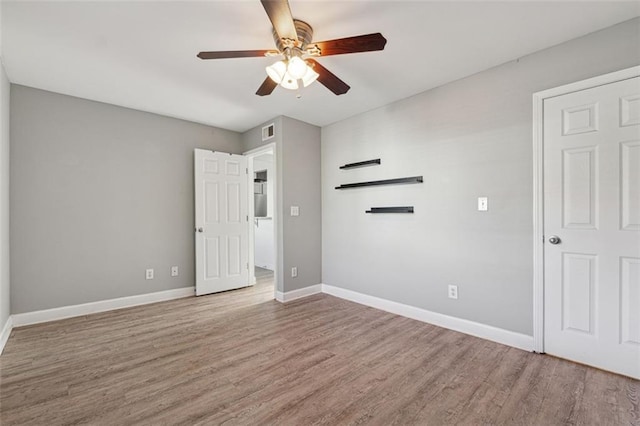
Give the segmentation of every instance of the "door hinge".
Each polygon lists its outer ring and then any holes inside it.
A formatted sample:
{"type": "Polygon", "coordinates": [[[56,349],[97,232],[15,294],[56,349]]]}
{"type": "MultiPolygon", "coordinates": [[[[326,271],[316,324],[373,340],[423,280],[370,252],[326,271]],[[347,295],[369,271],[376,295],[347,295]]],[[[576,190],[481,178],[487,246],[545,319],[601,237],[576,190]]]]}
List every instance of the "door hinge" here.
{"type": "Polygon", "coordinates": [[[249,175],[248,174],[248,168],[245,169],[245,174],[249,175]]]}
{"type": "Polygon", "coordinates": [[[248,222],[248,214],[246,217],[246,221],[248,222]]]}
{"type": "Polygon", "coordinates": [[[247,270],[249,270],[249,264],[247,261],[246,266],[247,270]]]}

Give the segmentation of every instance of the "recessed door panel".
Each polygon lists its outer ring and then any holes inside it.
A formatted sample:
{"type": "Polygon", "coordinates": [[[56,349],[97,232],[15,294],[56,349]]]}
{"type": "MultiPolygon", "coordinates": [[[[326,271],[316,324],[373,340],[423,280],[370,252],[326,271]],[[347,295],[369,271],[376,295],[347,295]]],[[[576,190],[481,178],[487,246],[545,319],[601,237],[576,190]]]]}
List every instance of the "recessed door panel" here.
{"type": "Polygon", "coordinates": [[[218,174],[219,172],[219,161],[216,159],[212,159],[206,158],[204,159],[203,160],[203,168],[204,168],[203,172],[206,174],[218,174]]]}
{"type": "Polygon", "coordinates": [[[226,171],[226,175],[229,176],[240,176],[241,172],[241,165],[239,161],[231,160],[227,160],[225,161],[226,171]]]}
{"type": "Polygon", "coordinates": [[[571,135],[597,131],[598,129],[598,104],[590,104],[588,105],[583,105],[567,108],[562,111],[562,115],[563,135],[571,135]]]}
{"type": "Polygon", "coordinates": [[[221,262],[220,255],[220,239],[217,237],[210,238],[205,238],[205,270],[204,275],[205,279],[211,279],[220,277],[220,266],[221,262]]]}
{"type": "Polygon", "coordinates": [[[620,287],[621,319],[621,343],[625,344],[640,345],[640,311],[638,308],[640,305],[640,258],[632,258],[622,257],[620,263],[621,289],[620,287]]]}
{"type": "Polygon", "coordinates": [[[597,257],[593,255],[569,253],[563,253],[562,302],[563,329],[581,333],[594,334],[594,328],[596,312],[595,311],[595,299],[594,294],[596,290],[596,265],[597,257]]]}
{"type": "Polygon", "coordinates": [[[219,182],[204,181],[204,196],[205,222],[207,224],[218,223],[220,215],[219,214],[220,203],[219,202],[219,182]]]}
{"type": "Polygon", "coordinates": [[[640,95],[632,95],[624,96],[620,98],[620,126],[627,126],[640,125],[640,95]]]}
{"type": "Polygon", "coordinates": [[[227,202],[226,203],[226,215],[228,223],[240,223],[241,219],[240,213],[242,200],[241,197],[241,191],[240,184],[236,182],[227,182],[226,185],[227,202]]]}
{"type": "Polygon", "coordinates": [[[597,170],[596,166],[597,158],[597,147],[586,147],[588,148],[568,149],[563,151],[563,168],[562,172],[563,186],[563,220],[565,228],[596,229],[597,205],[596,199],[597,195],[597,170]]]}
{"type": "Polygon", "coordinates": [[[228,276],[236,276],[240,274],[242,269],[243,269],[241,264],[242,260],[241,249],[242,248],[241,241],[241,236],[236,236],[230,235],[227,239],[227,270],[228,276]]]}
{"type": "Polygon", "coordinates": [[[621,226],[623,230],[640,231],[640,141],[621,142],[621,154],[620,158],[621,178],[621,226]]]}

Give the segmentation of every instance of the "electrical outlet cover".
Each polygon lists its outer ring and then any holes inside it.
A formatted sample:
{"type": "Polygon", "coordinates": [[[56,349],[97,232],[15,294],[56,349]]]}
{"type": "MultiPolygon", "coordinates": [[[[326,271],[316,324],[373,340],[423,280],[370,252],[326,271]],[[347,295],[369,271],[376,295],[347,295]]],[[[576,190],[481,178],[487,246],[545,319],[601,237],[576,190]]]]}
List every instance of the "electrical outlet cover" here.
{"type": "Polygon", "coordinates": [[[449,285],[448,288],[448,297],[454,299],[458,299],[458,287],[455,285],[449,285]]]}

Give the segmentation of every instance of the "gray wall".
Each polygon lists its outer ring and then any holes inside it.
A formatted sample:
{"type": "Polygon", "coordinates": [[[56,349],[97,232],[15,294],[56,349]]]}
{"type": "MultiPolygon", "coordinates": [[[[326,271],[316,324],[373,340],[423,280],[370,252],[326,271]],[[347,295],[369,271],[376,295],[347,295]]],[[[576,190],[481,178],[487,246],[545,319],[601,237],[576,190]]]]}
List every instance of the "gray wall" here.
{"type": "Polygon", "coordinates": [[[241,153],[240,134],[193,123],[20,86],[12,85],[11,102],[11,312],[19,313],[185,287],[194,285],[194,235],[193,148],[212,149],[234,153],[241,153]],[[155,268],[155,280],[145,280],[145,268],[155,268]],[[170,277],[170,268],[179,265],[179,277],[170,277]]]}
{"type": "Polygon", "coordinates": [[[321,132],[319,127],[287,117],[283,117],[283,168],[284,240],[284,290],[290,291],[321,283],[322,234],[321,183],[321,132]],[[290,206],[299,206],[300,215],[296,217],[290,216],[290,206]],[[298,269],[298,276],[292,279],[290,271],[296,265],[298,269]]]}
{"type": "Polygon", "coordinates": [[[10,224],[9,217],[10,201],[9,197],[10,189],[10,98],[10,84],[8,80],[3,65],[0,59],[0,332],[8,320],[10,313],[10,253],[9,249],[10,233],[10,224]]]}
{"type": "Polygon", "coordinates": [[[321,221],[320,128],[288,117],[279,117],[242,134],[243,148],[247,151],[266,144],[261,140],[261,127],[273,122],[275,126],[275,137],[265,142],[276,144],[278,197],[277,206],[279,218],[277,231],[278,239],[278,261],[277,265],[279,269],[277,290],[286,292],[321,283],[321,221]],[[296,217],[290,216],[290,209],[292,205],[299,206],[300,215],[296,217]],[[299,269],[297,278],[291,277],[291,269],[295,265],[299,269]]]}
{"type": "Polygon", "coordinates": [[[322,137],[323,238],[322,275],[324,283],[445,314],[532,335],[532,94],[538,91],[640,64],[640,20],[635,19],[536,53],[509,63],[323,128],[322,137]],[[341,183],[399,177],[424,175],[424,184],[345,190],[333,190],[341,183]],[[387,205],[415,205],[414,215],[366,215],[365,208],[387,205]],[[347,171],[337,169],[341,164],[381,157],[382,165],[347,171]],[[478,196],[489,196],[489,212],[477,212],[476,205],[478,196]],[[459,300],[447,299],[447,284],[459,285],[459,300]]]}

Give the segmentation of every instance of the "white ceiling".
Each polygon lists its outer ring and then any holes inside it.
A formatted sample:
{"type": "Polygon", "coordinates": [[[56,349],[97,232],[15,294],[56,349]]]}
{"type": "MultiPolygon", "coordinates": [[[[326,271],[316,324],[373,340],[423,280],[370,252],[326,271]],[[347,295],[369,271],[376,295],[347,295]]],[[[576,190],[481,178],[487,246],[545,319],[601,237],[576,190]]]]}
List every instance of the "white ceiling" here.
{"type": "Polygon", "coordinates": [[[504,1],[500,2],[470,1],[290,1],[294,17],[307,21],[315,28],[314,41],[378,32],[389,40],[384,51],[320,58],[320,62],[352,87],[347,94],[337,97],[317,82],[301,91],[302,98],[298,100],[293,92],[278,87],[271,96],[260,97],[253,94],[266,76],[264,67],[274,62],[273,58],[248,58],[203,61],[195,57],[200,50],[248,50],[273,48],[270,23],[259,1],[74,1],[70,2],[48,1],[32,2],[20,0],[2,3],[2,56],[9,79],[14,83],[194,121],[237,131],[245,131],[280,114],[322,126],[412,95],[562,42],[612,25],[640,15],[640,2],[551,1],[547,2],[504,1]]]}

